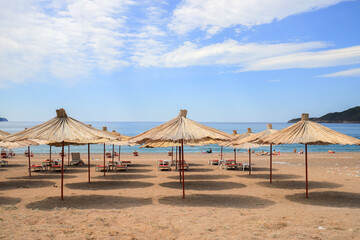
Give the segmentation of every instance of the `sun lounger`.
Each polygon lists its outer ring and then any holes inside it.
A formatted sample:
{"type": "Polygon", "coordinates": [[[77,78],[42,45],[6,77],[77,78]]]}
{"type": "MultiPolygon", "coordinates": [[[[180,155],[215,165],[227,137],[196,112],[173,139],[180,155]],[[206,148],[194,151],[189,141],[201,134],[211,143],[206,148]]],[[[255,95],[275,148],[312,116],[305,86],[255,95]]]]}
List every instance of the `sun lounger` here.
{"type": "Polygon", "coordinates": [[[250,167],[251,171],[252,171],[253,168],[252,167],[253,164],[249,165],[249,163],[242,163],[242,169],[244,172],[246,168],[247,169],[249,170],[250,167]]]}
{"type": "Polygon", "coordinates": [[[138,156],[138,152],[137,151],[133,151],[133,156],[138,156]]]}
{"type": "Polygon", "coordinates": [[[106,157],[107,158],[112,158],[112,153],[111,152],[107,152],[105,153],[106,157]]]}
{"type": "Polygon", "coordinates": [[[213,160],[209,160],[208,163],[210,165],[219,165],[219,160],[217,159],[213,160]]]}
{"type": "Polygon", "coordinates": [[[30,166],[30,169],[33,171],[41,171],[42,173],[43,169],[43,166],[41,165],[36,165],[34,164],[30,166]]]}
{"type": "Polygon", "coordinates": [[[121,165],[125,165],[130,166],[132,165],[131,161],[121,161],[121,165]]]}
{"type": "Polygon", "coordinates": [[[15,156],[16,155],[13,150],[9,150],[9,154],[11,158],[15,156]]]}
{"type": "Polygon", "coordinates": [[[169,160],[158,160],[157,163],[157,167],[159,171],[164,170],[172,171],[171,170],[171,165],[169,160]]]}
{"type": "Polygon", "coordinates": [[[168,156],[173,156],[173,152],[171,151],[169,151],[168,154],[168,156]]]}
{"type": "MultiPolygon", "coordinates": [[[[27,150],[24,152],[25,157],[29,157],[29,154],[27,150]]],[[[32,151],[30,154],[30,157],[34,157],[34,155],[32,151]]]]}
{"type": "Polygon", "coordinates": [[[239,164],[237,164],[235,160],[225,160],[220,166],[221,169],[227,169],[225,170],[233,169],[237,169],[239,168],[239,164]]]}
{"type": "Polygon", "coordinates": [[[9,156],[8,151],[7,151],[3,149],[2,151],[1,149],[1,158],[9,158],[9,156]]]}
{"type": "Polygon", "coordinates": [[[0,162],[0,166],[8,166],[8,161],[4,160],[1,160],[0,162]]]}
{"type": "Polygon", "coordinates": [[[99,172],[104,171],[105,168],[105,171],[109,171],[109,166],[105,165],[97,165],[95,171],[99,172]]]}
{"type": "Polygon", "coordinates": [[[72,159],[70,162],[70,165],[85,165],[84,161],[81,159],[80,154],[81,153],[71,153],[72,159]]]}
{"type": "Polygon", "coordinates": [[[115,171],[119,171],[123,170],[127,171],[127,165],[120,163],[122,162],[117,161],[116,160],[115,165],[114,167],[115,171]]]}
{"type": "MultiPolygon", "coordinates": [[[[184,170],[189,170],[189,165],[185,160],[184,163],[184,170]]],[[[179,171],[182,167],[182,164],[178,163],[178,169],[179,171]]]]}

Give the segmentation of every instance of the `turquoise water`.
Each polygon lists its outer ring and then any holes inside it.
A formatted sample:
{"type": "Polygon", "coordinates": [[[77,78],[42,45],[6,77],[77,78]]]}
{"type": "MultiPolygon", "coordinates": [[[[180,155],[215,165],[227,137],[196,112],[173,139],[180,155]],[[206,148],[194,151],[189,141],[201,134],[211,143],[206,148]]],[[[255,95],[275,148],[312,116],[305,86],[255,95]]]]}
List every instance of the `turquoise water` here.
{"type": "MultiPolygon", "coordinates": [[[[123,135],[134,136],[161,124],[163,122],[85,122],[88,124],[92,124],[93,127],[100,129],[106,125],[109,131],[115,130],[123,135]]],[[[249,127],[256,133],[266,129],[266,123],[232,123],[208,122],[203,124],[215,128],[228,133],[232,133],[233,130],[237,130],[239,134],[246,132],[249,127]]],[[[354,137],[360,139],[360,124],[322,124],[325,126],[340,132],[354,137]]],[[[325,152],[330,149],[339,152],[360,152],[360,146],[344,145],[346,146],[336,145],[331,145],[327,146],[308,146],[308,151],[315,152],[325,152]]],[[[0,130],[14,133],[36,125],[42,122],[0,122],[0,130]]],[[[131,152],[136,149],[140,152],[166,152],[172,149],[170,148],[142,149],[139,150],[139,146],[122,146],[122,152],[131,152]]],[[[209,146],[193,147],[185,147],[183,151],[190,152],[201,152],[211,147],[214,152],[220,151],[220,147],[217,145],[207,145],[209,146]]],[[[291,152],[295,148],[299,149],[305,147],[302,145],[295,144],[293,145],[281,145],[272,147],[277,151],[284,152],[291,152]]],[[[49,146],[42,145],[40,146],[32,146],[31,148],[34,153],[49,153],[49,146]]],[[[81,152],[83,153],[87,152],[87,146],[71,146],[71,151],[81,152]]],[[[99,153],[103,151],[103,145],[91,145],[91,152],[99,153]]],[[[273,128],[279,130],[292,124],[289,123],[273,123],[273,128]]],[[[268,147],[261,147],[254,150],[256,151],[268,151],[268,147]]],[[[13,149],[18,153],[24,153],[25,148],[13,149]]],[[[224,152],[232,152],[233,148],[224,148],[224,152]]],[[[53,148],[53,152],[60,152],[60,148],[53,148]]],[[[107,151],[111,151],[112,146],[106,146],[107,151]]],[[[245,149],[239,149],[238,152],[245,152],[245,149]]],[[[119,148],[115,146],[116,151],[119,148]]]]}

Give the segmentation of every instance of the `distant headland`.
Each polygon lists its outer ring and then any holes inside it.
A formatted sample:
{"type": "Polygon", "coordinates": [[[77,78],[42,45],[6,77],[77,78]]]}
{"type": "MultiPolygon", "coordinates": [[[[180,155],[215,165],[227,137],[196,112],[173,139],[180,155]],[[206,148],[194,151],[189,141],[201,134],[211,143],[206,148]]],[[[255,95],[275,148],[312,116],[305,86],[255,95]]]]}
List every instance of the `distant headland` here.
{"type": "MultiPolygon", "coordinates": [[[[312,121],[320,123],[360,123],[360,106],[356,106],[358,107],[351,108],[342,112],[335,112],[326,114],[318,118],[317,117],[311,118],[309,119],[312,121]]],[[[290,123],[292,123],[300,121],[300,118],[296,118],[288,121],[290,123]]]]}
{"type": "Polygon", "coordinates": [[[0,122],[6,122],[9,121],[5,118],[0,117],[0,122]]]}

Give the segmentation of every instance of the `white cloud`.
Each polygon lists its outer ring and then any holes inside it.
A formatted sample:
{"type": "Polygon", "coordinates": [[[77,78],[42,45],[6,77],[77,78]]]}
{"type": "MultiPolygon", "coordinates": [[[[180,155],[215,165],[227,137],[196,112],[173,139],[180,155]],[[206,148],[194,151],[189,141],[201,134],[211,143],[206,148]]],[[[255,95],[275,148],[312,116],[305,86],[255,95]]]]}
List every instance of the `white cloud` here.
{"type": "Polygon", "coordinates": [[[327,7],[346,0],[290,0],[221,0],[199,0],[195,1],[189,0],[183,0],[174,11],[171,23],[169,24],[169,28],[180,34],[184,34],[193,30],[198,29],[204,30],[209,34],[214,34],[220,31],[220,29],[232,27],[239,25],[250,27],[252,26],[270,23],[276,20],[281,20],[291,15],[307,12],[327,7]]]}
{"type": "Polygon", "coordinates": [[[279,56],[299,52],[328,47],[328,43],[320,42],[292,43],[269,44],[267,43],[253,43],[243,44],[231,39],[224,42],[201,47],[191,42],[187,42],[172,51],[163,54],[155,55],[148,54],[136,59],[140,66],[173,67],[203,66],[220,65],[229,65],[242,67],[246,67],[251,62],[257,61],[264,58],[279,56]]]}
{"type": "Polygon", "coordinates": [[[321,51],[303,52],[279,56],[277,57],[264,58],[248,63],[242,71],[250,71],[273,70],[285,69],[298,68],[315,68],[335,66],[349,65],[358,64],[360,63],[360,45],[351,47],[321,51]]]}
{"type": "Polygon", "coordinates": [[[122,14],[133,2],[128,0],[118,0],[108,1],[92,0],[43,2],[31,1],[21,1],[4,1],[1,5],[0,16],[0,81],[22,82],[39,78],[39,74],[50,75],[60,78],[74,78],[88,74],[95,68],[107,71],[129,64],[120,58],[123,54],[122,47],[126,44],[121,31],[124,27],[126,19],[122,14]]]}
{"type": "Polygon", "coordinates": [[[337,72],[333,73],[320,76],[321,77],[360,77],[360,68],[356,68],[354,69],[353,69],[342,71],[337,72]]]}

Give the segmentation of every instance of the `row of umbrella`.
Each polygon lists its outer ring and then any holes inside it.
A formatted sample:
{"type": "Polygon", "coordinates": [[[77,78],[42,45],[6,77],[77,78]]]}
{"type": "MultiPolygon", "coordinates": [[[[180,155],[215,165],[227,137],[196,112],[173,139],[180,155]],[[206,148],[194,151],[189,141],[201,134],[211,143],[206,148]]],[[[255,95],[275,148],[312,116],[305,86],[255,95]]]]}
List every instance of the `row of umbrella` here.
{"type": "MultiPolygon", "coordinates": [[[[306,197],[308,197],[307,153],[307,145],[348,144],[355,144],[360,145],[360,140],[340,133],[313,122],[309,121],[309,114],[303,114],[300,122],[278,131],[272,129],[271,125],[268,125],[268,129],[260,133],[255,134],[249,129],[247,133],[232,135],[210,127],[201,124],[187,118],[187,110],[181,110],[178,116],[167,122],[136,136],[131,138],[112,132],[102,131],[80,122],[70,117],[68,117],[64,109],[58,109],[56,117],[44,123],[11,135],[5,136],[0,139],[0,147],[7,144],[30,145],[47,144],[51,146],[62,146],[62,166],[64,159],[64,146],[73,145],[88,145],[88,168],[89,166],[88,180],[90,183],[90,144],[97,144],[101,143],[115,145],[142,144],[146,147],[171,147],[176,146],[179,150],[180,181],[183,188],[183,198],[185,198],[184,155],[184,145],[193,146],[217,143],[227,146],[237,148],[249,148],[249,163],[251,160],[251,153],[250,149],[257,146],[270,145],[270,153],[272,145],[300,143],[305,145],[306,179],[306,197]]],[[[61,181],[61,199],[63,199],[63,168],[62,168],[61,181]]],[[[272,155],[270,154],[270,165],[272,165],[272,155]]],[[[272,173],[270,166],[270,182],[272,173]]]]}

